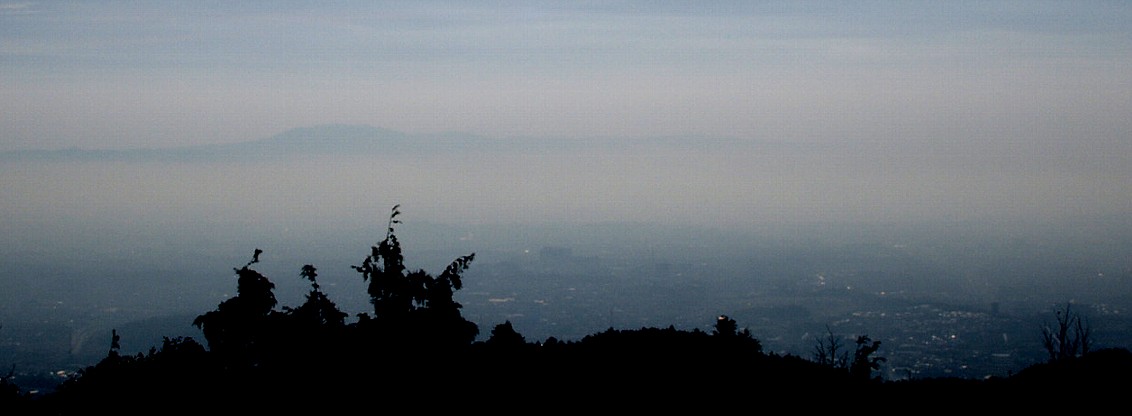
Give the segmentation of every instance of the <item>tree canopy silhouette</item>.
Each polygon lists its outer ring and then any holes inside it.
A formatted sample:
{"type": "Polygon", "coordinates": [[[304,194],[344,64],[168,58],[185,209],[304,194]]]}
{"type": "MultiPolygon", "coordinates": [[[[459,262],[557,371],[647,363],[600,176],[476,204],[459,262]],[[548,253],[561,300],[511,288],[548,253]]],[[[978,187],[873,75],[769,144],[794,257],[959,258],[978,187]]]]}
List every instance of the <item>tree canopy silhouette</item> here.
{"type": "Polygon", "coordinates": [[[273,292],[275,285],[265,276],[250,267],[258,262],[263,250],[256,248],[252,260],[240,268],[235,269],[237,280],[237,295],[218,304],[218,309],[200,315],[193,321],[193,325],[201,329],[207,341],[211,351],[234,363],[253,364],[263,353],[262,349],[267,330],[272,326],[270,321],[274,314],[273,308],[278,304],[273,292]]]}
{"type": "Polygon", "coordinates": [[[385,341],[415,348],[465,346],[471,344],[479,334],[478,326],[462,317],[460,310],[463,306],[453,299],[454,293],[462,287],[462,273],[467,270],[474,259],[474,253],[459,257],[449,264],[441,274],[435,277],[421,269],[410,271],[405,265],[401,245],[395,234],[394,224],[400,224],[398,204],[391,209],[385,238],[371,248],[371,252],[359,266],[352,266],[368,284],[367,289],[373,309],[373,317],[362,313],[358,324],[372,333],[386,334],[385,341]]]}

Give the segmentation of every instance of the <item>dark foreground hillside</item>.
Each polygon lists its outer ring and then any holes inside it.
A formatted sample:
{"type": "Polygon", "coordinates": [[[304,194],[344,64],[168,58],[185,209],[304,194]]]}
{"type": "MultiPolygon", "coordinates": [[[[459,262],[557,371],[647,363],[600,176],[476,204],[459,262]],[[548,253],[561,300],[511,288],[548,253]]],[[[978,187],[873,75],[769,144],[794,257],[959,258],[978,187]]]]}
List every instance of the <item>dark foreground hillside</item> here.
{"type": "Polygon", "coordinates": [[[846,345],[825,344],[832,349],[811,358],[765,353],[758,338],[726,316],[717,317],[713,332],[669,328],[610,329],[573,341],[529,342],[507,322],[493,326],[486,341],[475,341],[482,329],[462,316],[452,294],[462,287],[462,273],[474,261],[474,254],[459,257],[438,275],[405,267],[394,229],[399,211],[394,207],[386,236],[355,269],[367,283],[373,311],[360,314],[352,321],[319,289],[316,267],[307,264],[299,273],[312,284],[303,305],[278,308],[271,280],[254,269],[261,253],[257,248],[248,263],[236,269],[237,294],[193,320],[204,334],[205,343],[189,338],[168,338],[145,354],[121,355],[118,332],[113,333],[107,356],[95,365],[85,368],[45,395],[29,396],[5,379],[0,379],[0,410],[5,414],[226,414],[236,412],[287,414],[486,412],[498,413],[627,412],[635,413],[808,411],[930,413],[1036,410],[1071,410],[1078,414],[1127,404],[1124,396],[1132,385],[1132,353],[1125,349],[1108,349],[1061,355],[1002,379],[921,379],[887,382],[876,376],[885,359],[877,354],[879,343],[864,337],[846,345]]]}
{"type": "Polygon", "coordinates": [[[2,406],[6,414],[84,414],[108,409],[118,414],[212,414],[231,411],[286,414],[367,410],[374,413],[404,409],[426,412],[480,409],[503,413],[612,410],[633,411],[693,410],[706,411],[731,409],[737,404],[753,409],[785,405],[805,409],[851,409],[857,406],[884,408],[898,405],[1024,409],[1040,404],[1054,408],[1065,406],[1081,411],[1124,403],[1132,367],[1132,353],[1123,349],[1099,350],[1074,360],[1032,366],[1005,380],[929,379],[893,382],[851,376],[849,372],[797,357],[760,353],[756,339],[668,329],[644,328],[629,331],[608,330],[577,342],[507,343],[500,338],[454,350],[423,348],[354,350],[363,356],[333,354],[339,346],[326,345],[317,355],[291,357],[292,362],[240,367],[226,366],[200,344],[190,340],[171,341],[147,356],[109,356],[45,397],[31,399],[15,394],[6,395],[2,406]]]}

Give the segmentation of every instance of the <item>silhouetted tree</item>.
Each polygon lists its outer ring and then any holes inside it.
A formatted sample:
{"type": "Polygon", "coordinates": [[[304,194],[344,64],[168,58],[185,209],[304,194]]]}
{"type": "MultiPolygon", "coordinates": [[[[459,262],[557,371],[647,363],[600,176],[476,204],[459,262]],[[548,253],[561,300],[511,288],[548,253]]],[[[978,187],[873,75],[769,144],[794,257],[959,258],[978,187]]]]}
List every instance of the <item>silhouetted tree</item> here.
{"type": "Polygon", "coordinates": [[[120,337],[117,332],[116,329],[112,329],[111,345],[108,354],[111,357],[116,357],[119,355],[120,345],[120,337]]]}
{"type": "Polygon", "coordinates": [[[848,351],[842,351],[843,347],[843,343],[840,336],[836,336],[828,326],[826,326],[827,334],[825,338],[819,338],[815,345],[813,353],[814,361],[820,364],[835,368],[846,368],[848,365],[848,351]]]}
{"type": "Polygon", "coordinates": [[[287,317],[298,326],[310,329],[315,328],[328,327],[337,328],[345,326],[345,320],[348,315],[340,310],[337,306],[320,288],[317,282],[317,269],[312,265],[303,265],[299,276],[310,281],[312,289],[306,296],[306,301],[297,308],[286,307],[282,308],[287,317]]]}
{"type": "Polygon", "coordinates": [[[721,336],[737,336],[737,324],[735,320],[725,315],[720,315],[717,320],[714,331],[714,335],[721,336]]]}
{"type": "Polygon", "coordinates": [[[393,225],[401,223],[396,217],[400,214],[399,205],[395,205],[390,215],[385,238],[375,246],[371,247],[371,254],[366,257],[360,266],[351,266],[362,275],[363,281],[368,282],[367,289],[376,319],[396,319],[415,309],[414,298],[420,296],[420,290],[414,290],[413,283],[420,283],[423,278],[419,273],[415,275],[406,275],[401,246],[395,234],[393,225]]]}
{"type": "Polygon", "coordinates": [[[818,364],[845,371],[855,380],[871,380],[873,371],[878,370],[886,358],[875,355],[878,351],[882,342],[873,340],[866,335],[858,336],[855,343],[856,347],[851,358],[848,351],[843,350],[844,346],[841,338],[833,333],[827,325],[827,334],[825,338],[817,341],[813,353],[813,360],[818,364]]]}
{"type": "Polygon", "coordinates": [[[208,343],[210,350],[235,363],[254,364],[262,352],[265,334],[271,327],[269,319],[277,302],[273,292],[275,285],[266,277],[249,267],[258,262],[262,250],[256,249],[252,260],[241,268],[235,270],[237,277],[237,295],[220,303],[217,309],[201,315],[194,319],[193,325],[201,329],[208,343]]]}
{"type": "Polygon", "coordinates": [[[881,341],[872,340],[866,335],[860,335],[856,341],[856,348],[853,359],[849,369],[850,376],[859,380],[871,380],[873,371],[878,370],[886,358],[873,355],[879,350],[881,341]]]}
{"type": "Polygon", "coordinates": [[[399,223],[400,205],[395,205],[391,210],[385,238],[376,245],[371,247],[371,252],[360,265],[351,267],[362,275],[363,281],[368,282],[367,291],[374,309],[373,319],[359,315],[359,326],[372,327],[396,340],[417,345],[470,345],[478,334],[478,326],[462,317],[460,313],[462,305],[453,300],[454,292],[462,287],[462,274],[474,259],[474,253],[455,259],[437,278],[422,270],[410,271],[406,268],[400,243],[396,237],[394,225],[399,223]]]}
{"type": "Polygon", "coordinates": [[[716,320],[715,327],[712,334],[720,348],[730,348],[738,350],[761,353],[762,349],[761,342],[753,336],[748,328],[739,330],[735,320],[725,315],[719,315],[716,320]]]}
{"type": "Polygon", "coordinates": [[[274,313],[270,315],[262,338],[263,342],[268,343],[267,349],[259,351],[264,360],[273,360],[269,363],[274,371],[288,373],[292,376],[313,376],[311,369],[320,361],[342,354],[340,348],[343,343],[347,328],[346,320],[347,314],[341,311],[333,301],[321,290],[317,280],[317,269],[312,265],[303,265],[299,276],[311,282],[311,289],[300,306],[294,308],[286,306],[282,308],[282,313],[274,313]]]}
{"type": "Polygon", "coordinates": [[[497,348],[512,348],[522,346],[526,344],[526,340],[522,335],[515,331],[511,322],[508,320],[503,323],[496,325],[491,332],[491,336],[484,342],[488,345],[497,348]]]}
{"type": "Polygon", "coordinates": [[[1077,357],[1087,354],[1091,346],[1091,329],[1086,318],[1071,310],[1071,303],[1066,303],[1064,309],[1055,310],[1056,324],[1052,325],[1046,323],[1042,328],[1041,336],[1043,345],[1047,351],[1050,362],[1058,361],[1077,357]]]}

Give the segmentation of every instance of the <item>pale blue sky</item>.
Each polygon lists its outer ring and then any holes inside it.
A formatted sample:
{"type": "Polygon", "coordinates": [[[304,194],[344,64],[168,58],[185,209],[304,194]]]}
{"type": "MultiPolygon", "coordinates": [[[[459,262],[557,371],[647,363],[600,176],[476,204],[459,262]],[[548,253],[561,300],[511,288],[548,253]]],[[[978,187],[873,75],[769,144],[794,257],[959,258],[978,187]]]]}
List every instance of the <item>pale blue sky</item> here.
{"type": "Polygon", "coordinates": [[[360,123],[410,132],[461,131],[493,136],[628,137],[683,135],[822,141],[854,140],[902,143],[1103,145],[1129,141],[1132,119],[1132,3],[1120,1],[664,2],[364,2],[266,1],[262,2],[0,1],[0,149],[77,147],[90,148],[162,147],[259,139],[293,128],[326,123],[360,123]]]}

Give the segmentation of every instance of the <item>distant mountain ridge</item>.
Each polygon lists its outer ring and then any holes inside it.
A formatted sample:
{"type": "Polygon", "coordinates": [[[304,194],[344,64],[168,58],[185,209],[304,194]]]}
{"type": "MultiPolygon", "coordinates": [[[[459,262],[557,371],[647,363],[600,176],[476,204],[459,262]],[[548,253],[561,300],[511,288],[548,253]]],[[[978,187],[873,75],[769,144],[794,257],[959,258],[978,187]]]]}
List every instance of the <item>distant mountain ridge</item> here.
{"type": "Polygon", "coordinates": [[[225,144],[214,144],[177,147],[116,150],[71,148],[55,150],[20,150],[0,153],[0,160],[137,160],[179,161],[266,158],[294,155],[372,154],[404,154],[418,152],[436,153],[446,151],[480,149],[500,149],[499,142],[469,134],[452,133],[444,134],[412,134],[366,125],[340,124],[327,124],[291,129],[265,139],[225,144]]]}
{"type": "Polygon", "coordinates": [[[249,152],[259,154],[335,154],[339,153],[358,154],[406,153],[417,152],[439,152],[459,150],[502,150],[500,141],[463,133],[419,134],[408,134],[403,132],[366,125],[329,124],[292,129],[266,139],[232,145],[228,150],[238,153],[249,152]]]}
{"type": "Polygon", "coordinates": [[[302,156],[333,155],[396,155],[515,151],[539,153],[580,150],[602,152],[635,152],[662,149],[690,151],[740,149],[784,150],[795,146],[771,141],[670,136],[645,139],[551,139],[537,138],[503,139],[458,132],[412,134],[363,124],[326,124],[291,129],[267,138],[235,143],[186,146],[182,147],[115,150],[70,148],[54,150],[23,150],[0,152],[0,160],[61,160],[176,161],[239,160],[302,156]]]}

